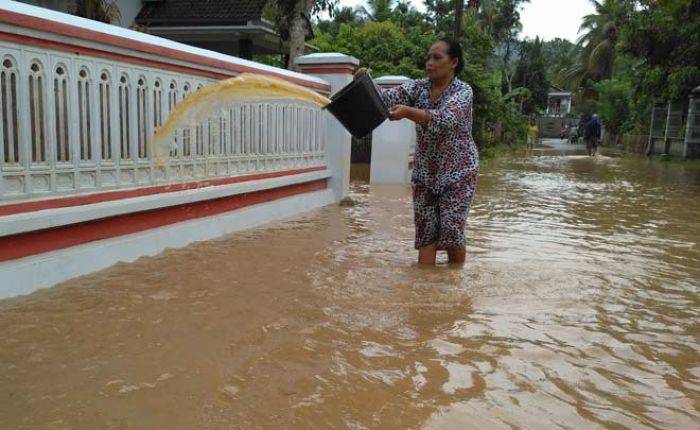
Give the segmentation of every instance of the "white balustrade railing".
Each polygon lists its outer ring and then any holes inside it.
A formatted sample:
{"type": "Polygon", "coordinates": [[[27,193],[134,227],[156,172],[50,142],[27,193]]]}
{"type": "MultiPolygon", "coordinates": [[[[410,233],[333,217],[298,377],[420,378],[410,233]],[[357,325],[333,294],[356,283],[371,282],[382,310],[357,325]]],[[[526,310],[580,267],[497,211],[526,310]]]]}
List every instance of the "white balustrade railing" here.
{"type": "Polygon", "coordinates": [[[163,123],[171,109],[179,102],[214,79],[88,55],[28,46],[11,41],[0,40],[0,202],[160,184],[166,184],[252,173],[325,165],[325,129],[320,110],[306,105],[277,102],[239,103],[193,127],[177,131],[168,161],[160,165],[154,161],[151,140],[154,130],[163,123]]]}

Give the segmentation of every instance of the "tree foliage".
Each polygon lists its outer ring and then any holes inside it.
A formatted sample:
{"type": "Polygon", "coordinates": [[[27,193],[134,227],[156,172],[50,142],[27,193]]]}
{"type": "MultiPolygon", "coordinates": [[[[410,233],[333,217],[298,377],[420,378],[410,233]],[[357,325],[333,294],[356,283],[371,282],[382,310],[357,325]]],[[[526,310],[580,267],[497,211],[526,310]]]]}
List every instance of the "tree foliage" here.
{"type": "Polygon", "coordinates": [[[674,101],[686,99],[693,88],[700,84],[700,0],[669,0],[663,1],[641,0],[639,4],[639,9],[624,26],[621,37],[621,52],[638,60],[630,66],[629,76],[638,92],[643,92],[674,101]]]}
{"type": "Polygon", "coordinates": [[[577,62],[580,57],[581,47],[578,45],[566,39],[556,38],[555,39],[543,42],[543,57],[547,70],[547,76],[549,81],[553,84],[565,89],[575,91],[579,83],[568,78],[568,72],[577,62]]]}
{"type": "MultiPolygon", "coordinates": [[[[439,0],[426,0],[426,13],[420,13],[406,1],[370,3],[363,9],[341,13],[335,12],[332,20],[317,22],[315,38],[310,42],[324,52],[333,51],[352,55],[361,60],[363,66],[372,69],[373,76],[392,75],[402,75],[412,78],[425,77],[424,64],[429,46],[438,38],[453,35],[455,11],[453,1],[439,0]]],[[[486,25],[482,21],[481,7],[503,1],[514,3],[512,0],[483,0],[482,2],[468,1],[462,17],[460,31],[460,41],[464,49],[465,67],[459,78],[469,83],[474,88],[474,134],[479,145],[483,146],[497,141],[499,130],[503,140],[510,142],[517,140],[524,134],[525,120],[514,100],[504,98],[501,92],[500,60],[494,63],[494,49],[502,40],[486,25]]],[[[497,29],[502,32],[504,23],[500,20],[497,29]]],[[[517,26],[518,20],[513,21],[511,16],[511,23],[517,26]]]]}
{"type": "Polygon", "coordinates": [[[338,0],[274,0],[267,3],[267,12],[273,20],[281,38],[289,47],[288,53],[285,57],[286,67],[290,69],[296,69],[295,59],[304,53],[305,43],[307,37],[311,35],[312,29],[311,17],[315,14],[326,11],[332,12],[338,0]]]}
{"type": "Polygon", "coordinates": [[[606,130],[614,136],[616,141],[622,132],[626,131],[630,128],[631,108],[630,86],[628,82],[611,79],[602,81],[596,84],[596,88],[599,95],[597,103],[597,112],[605,125],[606,130]]]}
{"type": "Polygon", "coordinates": [[[583,79],[590,78],[596,81],[603,79],[611,78],[614,70],[617,47],[621,27],[629,21],[634,9],[633,1],[627,0],[590,0],[595,7],[595,12],[584,17],[580,29],[581,36],[578,41],[579,46],[582,47],[579,62],[571,72],[583,79]]]}
{"type": "Polygon", "coordinates": [[[580,74],[579,87],[584,103],[589,106],[611,106],[628,102],[629,116],[628,123],[642,133],[648,129],[649,113],[654,102],[660,100],[686,103],[690,91],[700,83],[700,0],[603,0],[596,2],[596,15],[587,17],[582,28],[586,31],[581,40],[582,54],[578,66],[580,74]],[[615,100],[607,100],[611,97],[619,97],[619,91],[612,91],[623,87],[629,89],[629,96],[615,100]],[[597,85],[589,81],[600,81],[602,85],[597,85]]]}
{"type": "Polygon", "coordinates": [[[101,22],[110,23],[119,23],[121,20],[121,13],[116,0],[79,0],[77,3],[76,15],[101,22]]]}
{"type": "Polygon", "coordinates": [[[522,45],[519,59],[513,79],[513,86],[525,88],[528,90],[528,97],[520,98],[521,102],[521,111],[529,116],[537,113],[546,107],[548,96],[549,86],[543,49],[543,43],[538,37],[533,41],[525,41],[522,45]]]}
{"type": "Polygon", "coordinates": [[[582,20],[579,38],[576,43],[563,39],[545,41],[524,41],[519,39],[521,6],[529,0],[470,0],[465,2],[462,17],[458,16],[459,5],[453,0],[424,0],[426,11],[422,13],[413,8],[408,0],[370,0],[364,9],[336,9],[331,20],[317,22],[314,43],[323,51],[338,51],[355,56],[374,71],[374,75],[399,74],[413,78],[424,76],[423,61],[431,43],[440,37],[452,35],[458,18],[460,23],[460,40],[465,51],[465,69],[459,77],[472,85],[475,95],[475,134],[482,144],[501,130],[506,139],[517,135],[524,126],[524,114],[537,113],[545,107],[548,84],[552,83],[575,93],[575,109],[585,115],[599,110],[609,132],[621,133],[634,126],[642,130],[648,121],[650,107],[657,99],[685,101],[690,90],[700,83],[700,0],[590,0],[596,10],[582,20]]]}

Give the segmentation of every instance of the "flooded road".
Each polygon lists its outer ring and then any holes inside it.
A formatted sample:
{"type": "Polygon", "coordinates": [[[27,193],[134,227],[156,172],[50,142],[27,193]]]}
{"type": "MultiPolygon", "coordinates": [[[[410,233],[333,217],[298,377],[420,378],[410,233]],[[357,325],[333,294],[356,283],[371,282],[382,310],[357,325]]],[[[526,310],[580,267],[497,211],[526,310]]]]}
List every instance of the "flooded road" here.
{"type": "Polygon", "coordinates": [[[124,264],[26,296],[0,301],[0,429],[105,429],[330,429],[642,428],[691,429],[700,426],[700,171],[641,159],[602,157],[591,159],[562,147],[492,162],[482,167],[478,193],[468,224],[468,258],[464,268],[448,267],[442,254],[437,268],[416,267],[410,192],[408,187],[371,187],[357,182],[353,188],[354,208],[330,207],[284,222],[124,264]]]}

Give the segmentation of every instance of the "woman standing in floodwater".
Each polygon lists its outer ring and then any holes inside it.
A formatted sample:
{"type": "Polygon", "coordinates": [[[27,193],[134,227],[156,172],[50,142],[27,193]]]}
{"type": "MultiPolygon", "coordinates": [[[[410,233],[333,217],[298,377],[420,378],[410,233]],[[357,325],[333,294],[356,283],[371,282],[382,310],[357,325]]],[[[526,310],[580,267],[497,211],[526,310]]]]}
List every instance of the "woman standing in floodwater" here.
{"type": "MultiPolygon", "coordinates": [[[[463,68],[462,48],[458,42],[448,39],[441,39],[430,46],[426,68],[428,78],[418,79],[382,92],[389,109],[391,120],[409,119],[417,124],[417,143],[414,158],[414,168],[412,177],[415,227],[415,247],[419,252],[418,262],[425,264],[435,264],[437,250],[446,250],[450,263],[463,263],[466,255],[464,230],[467,216],[475,193],[479,166],[478,151],[472,136],[472,110],[473,90],[468,84],[456,78],[463,68]]],[[[360,77],[366,69],[360,69],[355,76],[360,77]]]]}

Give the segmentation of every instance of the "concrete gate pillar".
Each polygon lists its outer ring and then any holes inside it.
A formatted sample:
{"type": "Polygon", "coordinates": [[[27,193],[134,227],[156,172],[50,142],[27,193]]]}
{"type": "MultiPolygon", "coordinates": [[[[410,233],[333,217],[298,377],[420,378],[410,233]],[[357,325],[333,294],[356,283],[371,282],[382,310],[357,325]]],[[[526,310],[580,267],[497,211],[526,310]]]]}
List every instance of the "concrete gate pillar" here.
{"type": "Polygon", "coordinates": [[[689,105],[683,153],[683,158],[700,158],[700,86],[698,86],[692,92],[691,90],[689,105]]]}
{"type": "MultiPolygon", "coordinates": [[[[328,162],[328,166],[332,174],[329,185],[335,194],[336,200],[340,200],[347,196],[349,186],[351,155],[351,136],[339,122],[329,112],[323,111],[326,124],[326,143],[328,162]]],[[[331,86],[331,96],[353,80],[353,74],[359,63],[358,59],[348,55],[337,53],[317,53],[297,57],[296,63],[302,73],[318,77],[328,82],[331,86]]]]}
{"type": "MultiPolygon", "coordinates": [[[[405,184],[410,182],[410,166],[416,142],[416,131],[415,124],[407,118],[399,121],[386,121],[373,131],[370,171],[370,184],[405,184]]],[[[373,80],[381,88],[389,88],[403,84],[412,80],[404,76],[386,76],[373,80]]]]}

